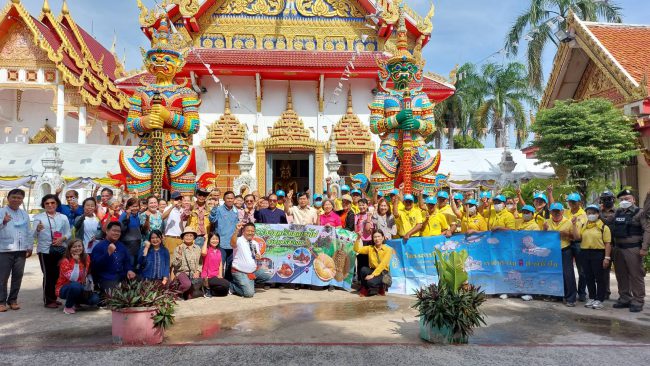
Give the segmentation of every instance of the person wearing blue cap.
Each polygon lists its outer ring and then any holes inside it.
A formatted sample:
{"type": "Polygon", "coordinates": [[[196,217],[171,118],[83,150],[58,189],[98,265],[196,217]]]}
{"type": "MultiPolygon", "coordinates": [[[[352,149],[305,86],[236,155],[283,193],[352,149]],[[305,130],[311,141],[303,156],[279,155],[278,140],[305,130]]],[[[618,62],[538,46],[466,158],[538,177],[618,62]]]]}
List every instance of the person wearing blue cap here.
{"type": "Polygon", "coordinates": [[[456,227],[450,228],[446,218],[437,208],[437,201],[436,197],[427,197],[425,200],[426,208],[423,225],[421,233],[421,237],[426,237],[444,235],[449,238],[456,227]]]}
{"type": "Polygon", "coordinates": [[[439,191],[436,196],[437,196],[437,208],[440,213],[444,215],[446,219],[448,224],[453,227],[454,231],[456,230],[458,218],[449,204],[449,193],[445,191],[439,191]]]}
{"type": "Polygon", "coordinates": [[[543,228],[544,231],[556,231],[560,233],[560,237],[562,253],[562,260],[564,283],[564,301],[566,306],[570,307],[574,307],[577,299],[577,290],[575,278],[573,258],[570,248],[570,241],[574,239],[572,222],[564,216],[564,207],[560,202],[555,202],[550,206],[551,218],[545,221],[543,228]]]}
{"type": "Polygon", "coordinates": [[[502,195],[497,195],[493,200],[494,209],[490,211],[487,220],[489,230],[515,230],[515,219],[513,214],[506,209],[506,203],[507,199],[502,195]]]}
{"type": "Polygon", "coordinates": [[[404,242],[407,242],[410,237],[415,237],[420,236],[420,233],[424,220],[422,216],[422,211],[414,205],[415,197],[411,194],[405,194],[403,200],[404,209],[399,209],[399,199],[395,198],[393,201],[393,211],[395,214],[395,218],[398,234],[398,236],[402,238],[404,242]]]}
{"type": "Polygon", "coordinates": [[[351,192],[352,201],[351,208],[352,212],[356,215],[360,212],[359,206],[359,202],[362,197],[362,192],[358,189],[354,188],[351,192]]]}
{"type": "Polygon", "coordinates": [[[461,233],[472,234],[478,232],[487,231],[487,223],[483,215],[478,213],[478,202],[474,199],[469,199],[465,201],[462,211],[454,205],[452,203],[452,208],[455,214],[460,217],[461,229],[461,233]]]}
{"type": "Polygon", "coordinates": [[[579,222],[577,216],[572,218],[573,231],[574,237],[581,245],[579,255],[579,259],[584,272],[585,282],[589,292],[589,296],[590,300],[586,302],[585,307],[595,309],[602,309],[606,294],[605,269],[608,268],[611,262],[611,247],[612,237],[610,229],[599,219],[600,207],[596,205],[589,205],[586,210],[587,222],[583,224],[579,222]]]}
{"type": "MultiPolygon", "coordinates": [[[[550,210],[548,209],[549,201],[547,195],[541,192],[539,192],[534,194],[533,201],[533,205],[536,210],[534,217],[535,220],[542,229],[545,222],[550,219],[550,210]]],[[[548,187],[547,191],[551,192],[552,197],[552,186],[548,187]]]]}
{"type": "Polygon", "coordinates": [[[523,231],[537,231],[541,230],[537,223],[534,219],[535,208],[530,205],[524,205],[521,210],[523,220],[518,230],[523,231]]]}
{"type": "Polygon", "coordinates": [[[277,197],[277,203],[276,207],[281,210],[284,211],[285,211],[285,204],[286,196],[286,192],[282,190],[277,190],[275,194],[277,197]]]}
{"type": "MultiPolygon", "coordinates": [[[[574,192],[569,194],[567,198],[568,209],[564,210],[564,215],[567,219],[571,220],[575,217],[577,221],[577,225],[580,227],[586,224],[587,218],[585,211],[582,208],[581,201],[581,197],[579,193],[574,192]]],[[[581,246],[580,240],[573,240],[571,243],[571,250],[578,272],[578,301],[582,302],[586,302],[586,292],[587,288],[584,271],[582,265],[579,254],[581,246]]]]}

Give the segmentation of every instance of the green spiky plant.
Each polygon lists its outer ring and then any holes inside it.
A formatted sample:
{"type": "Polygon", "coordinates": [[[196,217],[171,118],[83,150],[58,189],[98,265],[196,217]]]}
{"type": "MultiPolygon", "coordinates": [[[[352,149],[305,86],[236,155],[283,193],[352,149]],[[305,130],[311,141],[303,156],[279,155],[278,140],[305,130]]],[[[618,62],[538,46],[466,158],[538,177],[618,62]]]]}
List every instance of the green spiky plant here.
{"type": "Polygon", "coordinates": [[[154,327],[159,327],[165,329],[171,326],[174,321],[174,314],[178,292],[175,285],[169,286],[163,285],[157,281],[133,280],[128,280],[121,283],[107,294],[106,303],[107,307],[113,310],[140,307],[153,307],[157,308],[157,312],[153,317],[154,323],[154,327]]]}
{"type": "Polygon", "coordinates": [[[464,268],[464,264],[468,256],[467,250],[442,254],[441,250],[436,250],[435,257],[435,263],[439,277],[438,283],[423,287],[416,291],[415,295],[417,299],[413,307],[418,310],[418,315],[426,326],[441,329],[448,329],[447,342],[452,343],[467,343],[468,337],[473,333],[473,329],[485,324],[484,315],[479,308],[486,300],[485,294],[480,288],[467,283],[468,275],[464,268]]]}

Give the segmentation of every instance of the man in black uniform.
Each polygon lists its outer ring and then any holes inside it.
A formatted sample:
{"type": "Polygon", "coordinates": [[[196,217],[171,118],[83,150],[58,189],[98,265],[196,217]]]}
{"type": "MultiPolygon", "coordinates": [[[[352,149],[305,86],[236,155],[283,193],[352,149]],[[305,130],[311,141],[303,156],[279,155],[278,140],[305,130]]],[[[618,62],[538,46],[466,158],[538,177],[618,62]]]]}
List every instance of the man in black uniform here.
{"type": "Polygon", "coordinates": [[[616,196],[619,200],[619,208],[615,214],[613,235],[614,239],[614,252],[613,252],[615,271],[618,284],[619,300],[612,306],[617,309],[628,308],[630,312],[639,312],[643,309],[645,293],[643,258],[647,253],[648,242],[643,243],[644,235],[650,239],[650,228],[646,226],[647,220],[643,216],[645,212],[635,205],[635,199],[630,190],[623,190],[616,196]]]}
{"type": "MultiPolygon", "coordinates": [[[[609,227],[611,233],[615,232],[614,231],[614,226],[616,210],[614,206],[615,202],[615,198],[614,194],[610,191],[604,191],[600,196],[600,218],[603,223],[609,227]]],[[[604,272],[606,288],[606,299],[609,299],[611,294],[610,286],[611,270],[611,259],[607,268],[604,272]]],[[[614,245],[613,241],[611,245],[614,245]]]]}

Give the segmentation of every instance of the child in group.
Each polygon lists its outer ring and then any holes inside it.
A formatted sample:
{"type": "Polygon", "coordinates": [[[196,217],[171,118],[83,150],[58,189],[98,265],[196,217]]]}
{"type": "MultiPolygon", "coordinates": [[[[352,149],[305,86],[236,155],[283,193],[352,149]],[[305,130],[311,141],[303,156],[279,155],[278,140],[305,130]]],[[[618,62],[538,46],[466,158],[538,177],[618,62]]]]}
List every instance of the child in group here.
{"type": "Polygon", "coordinates": [[[215,233],[209,235],[208,244],[203,246],[201,252],[203,260],[203,265],[201,275],[203,280],[204,294],[205,297],[220,296],[227,296],[229,292],[230,282],[224,278],[227,256],[226,251],[220,247],[220,236],[215,233]]]}

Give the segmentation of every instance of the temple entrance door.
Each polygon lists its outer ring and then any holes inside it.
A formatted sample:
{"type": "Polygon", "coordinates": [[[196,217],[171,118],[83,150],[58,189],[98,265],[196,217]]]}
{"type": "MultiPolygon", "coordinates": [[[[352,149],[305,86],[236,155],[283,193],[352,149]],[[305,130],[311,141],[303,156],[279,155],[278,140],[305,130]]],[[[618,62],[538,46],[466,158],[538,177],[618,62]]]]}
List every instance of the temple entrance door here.
{"type": "Polygon", "coordinates": [[[272,190],[274,192],[282,188],[287,194],[290,190],[294,190],[294,202],[295,196],[298,192],[304,192],[307,186],[313,194],[314,184],[314,153],[301,153],[283,154],[267,153],[267,175],[266,179],[267,185],[265,194],[272,190]]]}

